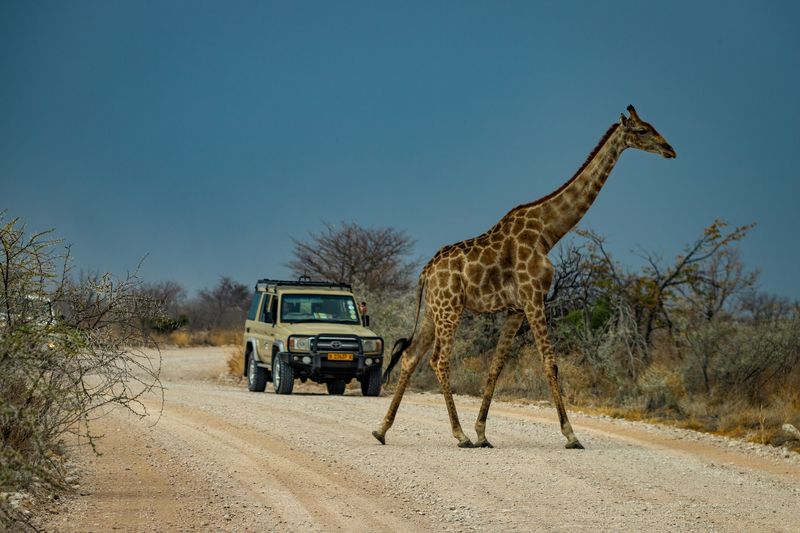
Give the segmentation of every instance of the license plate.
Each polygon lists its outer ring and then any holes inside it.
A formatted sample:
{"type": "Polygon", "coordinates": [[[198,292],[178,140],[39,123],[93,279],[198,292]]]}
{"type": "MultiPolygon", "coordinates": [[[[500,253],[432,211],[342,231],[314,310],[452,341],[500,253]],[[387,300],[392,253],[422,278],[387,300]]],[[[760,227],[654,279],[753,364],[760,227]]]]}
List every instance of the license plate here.
{"type": "Polygon", "coordinates": [[[353,353],[328,353],[327,358],[328,360],[343,361],[353,361],[353,353]]]}

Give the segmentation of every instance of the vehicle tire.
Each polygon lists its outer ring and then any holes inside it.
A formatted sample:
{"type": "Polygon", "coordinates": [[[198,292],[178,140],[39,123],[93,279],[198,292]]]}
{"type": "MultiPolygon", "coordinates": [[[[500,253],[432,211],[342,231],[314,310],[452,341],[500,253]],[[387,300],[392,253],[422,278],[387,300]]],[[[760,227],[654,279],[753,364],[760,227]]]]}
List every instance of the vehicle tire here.
{"type": "Polygon", "coordinates": [[[294,376],[293,375],[293,368],[288,364],[282,361],[280,357],[274,356],[273,359],[273,387],[276,394],[291,394],[293,389],[294,376]]]}
{"type": "Polygon", "coordinates": [[[344,394],[346,387],[345,381],[340,379],[341,380],[337,380],[331,381],[326,383],[326,385],[329,395],[340,395],[344,394]]]}
{"type": "Polygon", "coordinates": [[[363,396],[379,396],[381,389],[382,381],[381,366],[375,366],[365,373],[361,381],[361,390],[363,396]]]}
{"type": "Polygon", "coordinates": [[[252,392],[264,392],[265,390],[268,376],[267,370],[258,366],[254,354],[250,353],[248,360],[248,390],[252,392]]]}

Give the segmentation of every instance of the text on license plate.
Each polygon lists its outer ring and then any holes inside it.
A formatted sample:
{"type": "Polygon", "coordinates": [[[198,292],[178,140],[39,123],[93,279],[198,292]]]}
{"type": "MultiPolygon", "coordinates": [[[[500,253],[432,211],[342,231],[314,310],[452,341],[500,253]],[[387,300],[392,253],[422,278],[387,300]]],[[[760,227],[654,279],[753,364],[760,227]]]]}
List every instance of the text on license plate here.
{"type": "Polygon", "coordinates": [[[327,358],[328,360],[345,361],[353,361],[353,353],[335,353],[331,352],[333,353],[328,353],[327,358]]]}

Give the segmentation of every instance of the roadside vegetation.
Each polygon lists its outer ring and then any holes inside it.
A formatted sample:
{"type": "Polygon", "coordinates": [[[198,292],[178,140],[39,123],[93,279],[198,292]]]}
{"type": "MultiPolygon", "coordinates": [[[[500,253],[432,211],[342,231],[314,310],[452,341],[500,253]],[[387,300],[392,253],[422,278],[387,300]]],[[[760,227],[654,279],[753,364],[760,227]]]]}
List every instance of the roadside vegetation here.
{"type": "MultiPolygon", "coordinates": [[[[717,220],[670,262],[653,252],[639,251],[642,267],[632,270],[614,259],[600,233],[584,230],[560,246],[554,261],[557,271],[548,299],[548,314],[552,339],[557,349],[562,386],[569,402],[580,409],[614,416],[671,423],[686,427],[800,450],[800,405],[800,307],[797,302],[758,292],[758,271],[747,269],[741,262],[736,245],[754,226],[731,228],[717,220]]],[[[491,356],[505,316],[464,314],[452,356],[451,377],[455,392],[480,396],[491,356]]],[[[549,401],[550,393],[530,331],[523,324],[498,384],[496,396],[534,401],[549,401]]],[[[361,291],[361,297],[369,301],[375,331],[384,336],[387,346],[412,332],[416,302],[415,289],[388,291],[361,291]]],[[[428,365],[421,364],[411,384],[419,389],[438,390],[439,385],[428,365]]]]}
{"type": "Polygon", "coordinates": [[[139,416],[145,416],[147,411],[139,400],[144,394],[160,391],[159,360],[144,353],[142,349],[152,346],[148,328],[142,326],[162,319],[159,303],[142,294],[136,271],[121,279],[107,274],[82,274],[73,276],[69,267],[69,251],[49,232],[29,233],[19,219],[5,220],[5,213],[0,212],[0,529],[18,530],[33,527],[30,522],[32,496],[68,486],[65,464],[65,439],[93,445],[97,436],[92,433],[90,422],[115,407],[125,409],[139,416]]]}
{"type": "MultiPolygon", "coordinates": [[[[748,269],[739,258],[738,245],[756,225],[731,227],[719,219],[708,226],[675,257],[668,261],[654,251],[639,250],[640,267],[625,266],[612,256],[601,233],[581,229],[558,247],[552,259],[557,271],[546,303],[551,337],[557,351],[561,380],[567,400],[578,409],[620,417],[671,423],[680,426],[800,450],[800,348],[800,304],[758,291],[759,271],[748,269]]],[[[298,275],[310,273],[315,279],[342,280],[355,285],[357,299],[368,302],[372,329],[384,338],[388,350],[398,338],[406,337],[413,331],[417,301],[415,274],[421,261],[409,259],[414,244],[404,233],[388,228],[363,228],[353,223],[325,224],[322,232],[310,234],[307,241],[295,241],[294,260],[287,265],[298,275]]],[[[451,380],[456,392],[480,396],[491,357],[505,316],[464,314],[452,355],[451,380]]],[[[496,396],[527,401],[549,401],[551,396],[530,331],[525,323],[518,334],[497,387],[496,396]]],[[[438,391],[439,383],[428,365],[420,364],[411,386],[421,390],[438,391]]]]}
{"type": "MultiPolygon", "coordinates": [[[[602,235],[584,229],[562,244],[553,257],[557,272],[546,303],[552,339],[556,347],[565,396],[575,408],[617,416],[658,421],[800,450],[800,323],[800,304],[758,291],[758,271],[748,269],[740,259],[736,246],[754,226],[730,227],[716,220],[671,261],[642,249],[640,267],[625,266],[612,256],[602,235]]],[[[225,276],[193,297],[176,281],[141,283],[136,270],[122,279],[106,274],[71,272],[69,250],[48,231],[32,234],[19,219],[6,220],[0,212],[0,510],[0,527],[18,529],[27,523],[24,495],[66,486],[64,441],[71,434],[92,445],[91,421],[118,406],[145,417],[141,395],[160,391],[158,362],[143,351],[154,346],[230,345],[229,374],[241,377],[241,338],[252,287],[225,276]]],[[[297,275],[352,283],[358,300],[368,302],[372,329],[384,338],[388,352],[393,343],[413,331],[417,301],[415,274],[421,262],[410,257],[414,241],[393,228],[363,228],[354,223],[341,223],[295,241],[295,259],[286,265],[297,275]]],[[[454,349],[451,377],[456,393],[480,395],[504,316],[464,314],[454,349]]],[[[549,401],[550,394],[530,332],[524,325],[518,334],[497,387],[496,396],[531,401],[549,401]]],[[[439,390],[439,384],[427,364],[421,364],[411,384],[419,390],[439,390]]]]}
{"type": "Polygon", "coordinates": [[[200,290],[194,298],[187,298],[187,291],[176,281],[145,283],[138,277],[138,267],[122,279],[109,274],[72,272],[69,247],[54,237],[54,231],[29,232],[21,219],[6,219],[6,212],[0,212],[0,529],[36,529],[29,520],[33,499],[75,483],[65,467],[69,442],[93,446],[99,437],[91,432],[91,421],[120,406],[143,418],[149,414],[139,399],[144,395],[161,392],[159,378],[160,360],[151,355],[158,346],[240,345],[245,313],[251,294],[250,287],[222,275],[216,285],[200,290]]]}
{"type": "Polygon", "coordinates": [[[187,291],[179,282],[171,280],[145,283],[140,287],[140,292],[147,297],[159,302],[163,310],[163,315],[157,320],[146,325],[160,344],[180,347],[240,345],[242,336],[244,320],[251,297],[252,286],[238,282],[227,276],[221,276],[214,287],[200,289],[195,297],[189,299],[187,291]]]}

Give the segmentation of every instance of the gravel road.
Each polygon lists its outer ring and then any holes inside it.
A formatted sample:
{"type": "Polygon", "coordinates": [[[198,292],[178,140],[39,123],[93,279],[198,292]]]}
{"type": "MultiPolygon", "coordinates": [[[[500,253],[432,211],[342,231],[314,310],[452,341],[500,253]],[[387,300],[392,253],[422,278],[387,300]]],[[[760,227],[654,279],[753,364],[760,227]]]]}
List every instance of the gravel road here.
{"type": "MultiPolygon", "coordinates": [[[[162,379],[167,388],[163,414],[156,425],[117,413],[100,420],[94,430],[104,434],[98,458],[85,451],[77,456],[81,476],[74,495],[50,506],[45,531],[510,531],[800,531],[800,455],[678,429],[570,413],[573,425],[586,450],[565,450],[553,408],[496,401],[489,416],[487,433],[495,449],[459,449],[450,433],[446,411],[440,394],[407,394],[383,447],[369,434],[385,413],[390,397],[365,398],[355,389],[340,397],[328,396],[322,386],[302,386],[289,396],[247,392],[245,385],[220,383],[227,348],[164,350],[162,379]]],[[[473,425],[479,405],[478,399],[460,396],[456,400],[465,429],[473,425]]],[[[157,410],[155,398],[148,405],[157,410]]]]}

